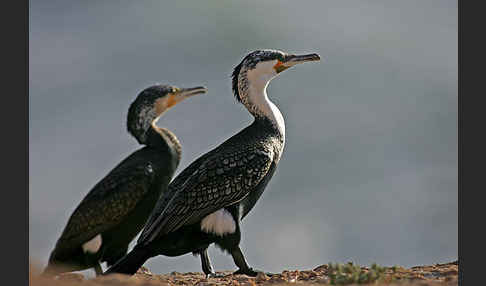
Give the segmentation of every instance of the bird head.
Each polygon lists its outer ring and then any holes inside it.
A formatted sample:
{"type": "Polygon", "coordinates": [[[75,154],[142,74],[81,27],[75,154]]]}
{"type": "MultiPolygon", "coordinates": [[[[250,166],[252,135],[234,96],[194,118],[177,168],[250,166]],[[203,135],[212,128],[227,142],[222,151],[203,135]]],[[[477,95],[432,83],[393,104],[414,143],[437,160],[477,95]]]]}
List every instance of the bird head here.
{"type": "Polygon", "coordinates": [[[264,88],[273,78],[283,71],[295,65],[302,63],[313,61],[319,61],[321,57],[317,54],[312,54],[298,55],[290,54],[277,50],[258,50],[250,53],[235,67],[232,76],[232,88],[237,100],[241,102],[243,97],[240,93],[240,89],[246,90],[250,86],[256,85],[258,87],[264,88]]]}
{"type": "Polygon", "coordinates": [[[167,85],[153,85],[141,91],[129,108],[127,119],[127,126],[128,132],[134,136],[142,145],[145,141],[145,134],[148,129],[157,122],[161,115],[169,109],[185,99],[198,94],[202,94],[208,92],[205,87],[201,86],[190,88],[179,88],[175,86],[167,85]]]}

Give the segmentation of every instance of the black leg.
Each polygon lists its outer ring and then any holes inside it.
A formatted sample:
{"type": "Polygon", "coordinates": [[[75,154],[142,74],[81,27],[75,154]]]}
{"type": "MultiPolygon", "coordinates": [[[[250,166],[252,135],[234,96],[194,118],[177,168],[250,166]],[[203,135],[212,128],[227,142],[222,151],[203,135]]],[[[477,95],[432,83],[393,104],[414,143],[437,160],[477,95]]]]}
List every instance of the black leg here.
{"type": "Polygon", "coordinates": [[[207,248],[200,252],[199,253],[201,260],[202,269],[204,273],[205,273],[207,278],[220,278],[225,276],[221,274],[216,274],[213,270],[207,251],[207,248]]]}
{"type": "MultiPolygon", "coordinates": [[[[239,269],[235,272],[232,274],[244,274],[250,276],[255,277],[259,274],[257,273],[262,273],[264,272],[262,271],[252,269],[254,268],[249,267],[239,246],[231,251],[231,254],[235,263],[239,269]]],[[[268,276],[272,276],[276,274],[265,272],[264,274],[268,276]]]]}
{"type": "Polygon", "coordinates": [[[238,246],[230,252],[236,265],[239,269],[233,274],[243,274],[254,277],[257,276],[258,272],[253,270],[251,267],[249,267],[247,263],[239,246],[238,246]]]}
{"type": "Polygon", "coordinates": [[[95,266],[94,264],[94,268],[96,275],[97,276],[102,275],[103,273],[102,268],[99,262],[96,262],[95,266]]]}
{"type": "Polygon", "coordinates": [[[205,249],[199,253],[200,255],[202,268],[203,272],[207,275],[214,274],[214,273],[209,257],[207,252],[207,248],[205,249]]]}

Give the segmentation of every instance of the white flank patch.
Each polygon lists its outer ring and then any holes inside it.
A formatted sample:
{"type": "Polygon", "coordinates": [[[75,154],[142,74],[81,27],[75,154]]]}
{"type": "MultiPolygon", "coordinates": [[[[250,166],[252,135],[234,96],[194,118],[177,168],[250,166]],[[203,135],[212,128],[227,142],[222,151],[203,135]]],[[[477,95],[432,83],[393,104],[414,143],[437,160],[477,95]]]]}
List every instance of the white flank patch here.
{"type": "Polygon", "coordinates": [[[94,238],[87,242],[82,245],[82,248],[84,252],[95,253],[99,250],[102,244],[102,238],[100,234],[94,237],[94,238]]]}
{"type": "Polygon", "coordinates": [[[236,229],[236,225],[234,220],[232,216],[226,209],[221,209],[208,215],[201,221],[201,230],[207,233],[213,233],[217,235],[222,236],[228,233],[234,233],[236,229]]]}

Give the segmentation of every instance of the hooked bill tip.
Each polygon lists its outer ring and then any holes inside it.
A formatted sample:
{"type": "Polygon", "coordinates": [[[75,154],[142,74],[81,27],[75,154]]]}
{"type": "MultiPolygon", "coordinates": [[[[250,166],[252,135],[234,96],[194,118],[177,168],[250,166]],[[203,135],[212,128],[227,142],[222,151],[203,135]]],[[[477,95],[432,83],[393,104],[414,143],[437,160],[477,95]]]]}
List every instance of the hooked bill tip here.
{"type": "Polygon", "coordinates": [[[313,54],[294,55],[289,56],[287,62],[295,64],[301,63],[314,61],[318,61],[321,59],[319,55],[316,53],[311,53],[313,54]]]}

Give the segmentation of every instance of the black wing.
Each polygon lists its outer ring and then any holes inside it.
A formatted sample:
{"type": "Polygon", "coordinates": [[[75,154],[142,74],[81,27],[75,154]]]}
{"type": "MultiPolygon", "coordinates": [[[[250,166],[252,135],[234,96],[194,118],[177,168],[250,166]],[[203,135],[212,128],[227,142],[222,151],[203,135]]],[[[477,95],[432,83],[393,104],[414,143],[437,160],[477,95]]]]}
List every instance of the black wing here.
{"type": "Polygon", "coordinates": [[[81,202],[72,214],[63,232],[56,245],[55,252],[79,247],[79,245],[91,239],[98,234],[102,233],[117,225],[126,218],[148,191],[155,177],[153,170],[149,164],[144,160],[141,161],[137,158],[129,157],[121,163],[97,184],[92,189],[81,202]]]}
{"type": "Polygon", "coordinates": [[[157,202],[146,223],[139,238],[138,237],[137,243],[140,243],[147,235],[149,227],[154,223],[161,214],[169,201],[182,186],[189,177],[198,169],[201,164],[208,157],[209,153],[207,153],[199,158],[193,162],[180,173],[170,184],[168,188],[167,192],[161,194],[161,196],[157,202]]]}
{"type": "MultiPolygon", "coordinates": [[[[173,197],[169,199],[161,214],[144,231],[144,236],[139,238],[139,243],[148,243],[158,236],[174,231],[183,226],[192,224],[209,214],[224,207],[231,205],[244,199],[265,176],[269,170],[274,158],[273,151],[250,146],[246,149],[230,148],[223,150],[217,149],[210,153],[192,173],[175,193],[173,197]]],[[[177,184],[181,184],[176,178],[177,184]]]]}

